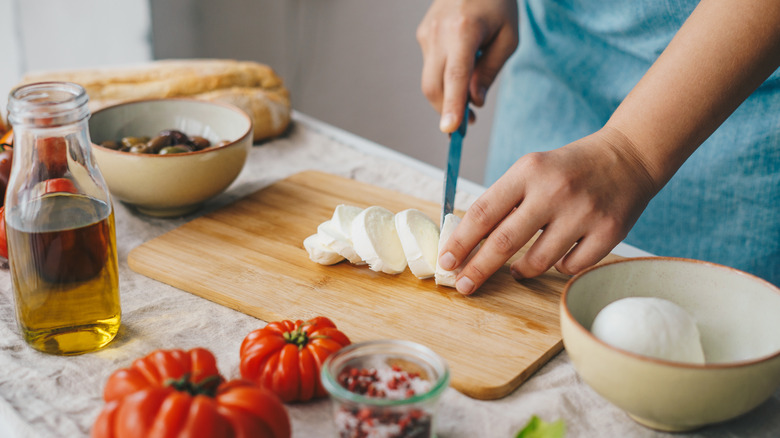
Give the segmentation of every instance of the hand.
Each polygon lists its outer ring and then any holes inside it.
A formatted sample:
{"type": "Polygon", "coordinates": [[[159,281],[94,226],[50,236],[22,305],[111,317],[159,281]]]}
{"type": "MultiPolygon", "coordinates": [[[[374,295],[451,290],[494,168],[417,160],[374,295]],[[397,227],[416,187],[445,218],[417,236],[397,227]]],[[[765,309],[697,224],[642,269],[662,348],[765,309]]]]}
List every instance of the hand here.
{"type": "Polygon", "coordinates": [[[422,92],[441,115],[440,129],[447,134],[456,131],[464,114],[468,94],[475,106],[483,106],[488,88],[492,85],[503,65],[518,45],[518,12],[516,0],[435,0],[418,27],[417,36],[423,55],[422,92]],[[483,54],[475,64],[475,56],[480,49],[483,54]]]}
{"type": "Polygon", "coordinates": [[[617,130],[605,128],[598,132],[554,151],[529,154],[521,158],[471,206],[441,252],[439,262],[444,269],[453,269],[460,265],[484,237],[482,246],[463,268],[456,281],[457,291],[469,295],[477,289],[540,230],[541,234],[526,253],[511,265],[512,275],[517,279],[536,277],[554,265],[562,273],[572,275],[602,259],[625,237],[650,200],[663,185],[653,180],[646,161],[630,141],[617,130]]]}

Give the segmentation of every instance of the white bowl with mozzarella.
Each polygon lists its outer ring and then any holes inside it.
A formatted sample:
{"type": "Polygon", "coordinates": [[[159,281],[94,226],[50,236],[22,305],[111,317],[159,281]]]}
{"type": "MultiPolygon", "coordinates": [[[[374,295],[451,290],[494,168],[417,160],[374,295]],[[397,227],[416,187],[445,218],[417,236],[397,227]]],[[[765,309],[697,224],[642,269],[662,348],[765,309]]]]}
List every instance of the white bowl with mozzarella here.
{"type": "Polygon", "coordinates": [[[685,431],[728,420],[749,412],[771,397],[780,383],[780,289],[766,281],[732,268],[690,259],[651,257],[625,259],[592,267],[571,278],[565,287],[560,306],[560,316],[564,345],[577,371],[584,381],[603,397],[626,412],[639,423],[654,429],[669,431],[685,431]],[[592,331],[595,321],[607,312],[606,307],[625,298],[657,298],[683,310],[695,323],[704,358],[703,363],[699,360],[694,342],[661,338],[679,333],[682,337],[687,317],[664,309],[648,310],[644,305],[623,307],[621,315],[609,316],[592,331]],[[632,315],[621,322],[620,316],[632,315]]]}

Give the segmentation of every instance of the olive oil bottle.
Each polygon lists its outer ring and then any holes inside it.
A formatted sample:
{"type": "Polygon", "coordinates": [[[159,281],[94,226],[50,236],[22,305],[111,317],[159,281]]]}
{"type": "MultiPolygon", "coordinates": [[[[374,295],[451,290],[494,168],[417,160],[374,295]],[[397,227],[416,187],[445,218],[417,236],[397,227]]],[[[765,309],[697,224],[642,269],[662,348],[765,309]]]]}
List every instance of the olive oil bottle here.
{"type": "Polygon", "coordinates": [[[92,155],[87,124],[89,115],[86,92],[76,84],[50,82],[23,86],[12,91],[9,101],[9,118],[15,134],[14,158],[5,201],[5,215],[10,267],[18,326],[24,339],[34,348],[47,353],[65,355],[79,354],[97,350],[108,344],[117,334],[121,319],[114,214],[110,196],[92,155]]]}

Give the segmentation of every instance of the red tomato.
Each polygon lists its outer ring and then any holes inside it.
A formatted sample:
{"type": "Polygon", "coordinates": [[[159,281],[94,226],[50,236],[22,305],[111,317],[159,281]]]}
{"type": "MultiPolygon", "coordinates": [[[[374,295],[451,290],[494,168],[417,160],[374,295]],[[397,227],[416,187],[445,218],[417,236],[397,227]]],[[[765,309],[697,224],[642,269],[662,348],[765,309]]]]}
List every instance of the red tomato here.
{"type": "Polygon", "coordinates": [[[237,380],[225,382],[218,372],[213,354],[205,349],[197,348],[187,352],[180,350],[158,350],[141,359],[135,360],[130,368],[120,369],[110,376],[104,390],[105,405],[92,428],[92,437],[97,438],[111,438],[168,436],[289,438],[291,434],[290,420],[286,409],[277,396],[249,381],[237,380]]]}
{"type": "Polygon", "coordinates": [[[61,192],[78,193],[76,188],[72,181],[66,178],[53,178],[45,181],[45,185],[44,187],[45,193],[61,192]]]}
{"type": "Polygon", "coordinates": [[[4,205],[4,199],[7,186],[10,175],[13,155],[13,149],[9,145],[0,143],[0,205],[4,205]]]}
{"type": "Polygon", "coordinates": [[[287,320],[270,323],[266,326],[249,333],[243,341],[240,350],[240,371],[243,378],[253,381],[272,390],[285,402],[304,401],[327,395],[320,381],[320,371],[323,363],[328,356],[351,343],[348,337],[336,328],[335,324],[327,317],[317,317],[305,322],[300,320],[294,322],[287,320]]]}
{"type": "Polygon", "coordinates": [[[7,259],[8,258],[7,237],[6,239],[5,221],[4,206],[0,206],[0,256],[1,256],[7,259]]]}
{"type": "Polygon", "coordinates": [[[35,147],[38,153],[39,160],[43,163],[47,170],[48,178],[58,178],[63,176],[67,170],[67,143],[63,137],[49,137],[47,138],[37,138],[35,147]]]}
{"type": "Polygon", "coordinates": [[[5,144],[11,146],[13,145],[13,139],[14,135],[13,134],[13,130],[11,129],[4,133],[0,139],[0,144],[5,144]]]}

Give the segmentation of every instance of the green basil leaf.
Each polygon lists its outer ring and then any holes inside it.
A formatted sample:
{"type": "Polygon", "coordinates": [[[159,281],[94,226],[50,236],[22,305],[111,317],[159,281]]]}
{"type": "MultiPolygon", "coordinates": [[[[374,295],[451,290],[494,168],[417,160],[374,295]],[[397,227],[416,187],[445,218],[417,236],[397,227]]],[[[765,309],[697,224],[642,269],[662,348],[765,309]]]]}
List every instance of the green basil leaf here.
{"type": "Polygon", "coordinates": [[[566,427],[564,421],[560,419],[554,422],[549,423],[542,420],[538,416],[534,415],[524,427],[523,429],[519,431],[515,438],[564,438],[566,433],[566,427]]]}

